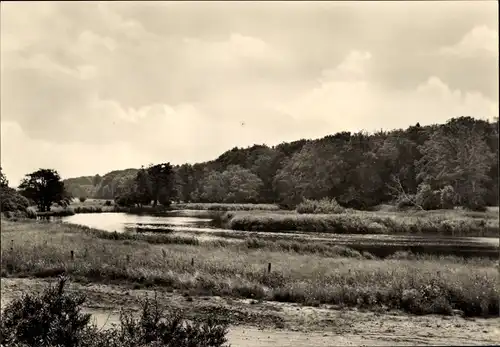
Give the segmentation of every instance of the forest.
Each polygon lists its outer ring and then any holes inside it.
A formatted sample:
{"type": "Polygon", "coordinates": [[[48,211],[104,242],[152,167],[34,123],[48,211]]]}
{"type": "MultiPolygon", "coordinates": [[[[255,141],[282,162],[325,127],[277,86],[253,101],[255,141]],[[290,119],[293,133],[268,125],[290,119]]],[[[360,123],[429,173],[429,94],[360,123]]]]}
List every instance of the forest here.
{"type": "Polygon", "coordinates": [[[164,167],[164,175],[171,177],[162,194],[157,191],[154,198],[155,203],[160,199],[181,202],[258,203],[277,203],[284,207],[293,208],[306,199],[310,200],[335,199],[341,206],[363,210],[382,204],[395,204],[401,207],[415,205],[425,209],[446,208],[453,204],[479,210],[486,206],[498,206],[498,118],[493,122],[468,117],[452,118],[444,124],[422,126],[418,123],[403,130],[380,131],[372,134],[341,132],[315,140],[303,139],[274,146],[256,145],[246,148],[234,148],[225,152],[216,159],[208,162],[172,166],[168,163],[152,165],[148,168],[134,168],[113,171],[102,176],[98,175],[74,178],[64,180],[65,187],[72,196],[103,199],[125,199],[130,203],[135,203],[146,190],[152,198],[151,186],[146,178],[153,168],[164,167]]]}

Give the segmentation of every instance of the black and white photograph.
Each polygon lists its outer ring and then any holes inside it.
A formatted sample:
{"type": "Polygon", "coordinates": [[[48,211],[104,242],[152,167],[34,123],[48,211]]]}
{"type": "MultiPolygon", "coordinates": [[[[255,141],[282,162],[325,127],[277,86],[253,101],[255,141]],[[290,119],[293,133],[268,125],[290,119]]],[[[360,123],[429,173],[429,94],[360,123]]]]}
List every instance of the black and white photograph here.
{"type": "Polygon", "coordinates": [[[499,115],[499,4],[494,0],[402,1],[1,1],[0,6],[0,168],[1,304],[0,347],[229,347],[422,346],[499,345],[500,339],[499,115]]]}

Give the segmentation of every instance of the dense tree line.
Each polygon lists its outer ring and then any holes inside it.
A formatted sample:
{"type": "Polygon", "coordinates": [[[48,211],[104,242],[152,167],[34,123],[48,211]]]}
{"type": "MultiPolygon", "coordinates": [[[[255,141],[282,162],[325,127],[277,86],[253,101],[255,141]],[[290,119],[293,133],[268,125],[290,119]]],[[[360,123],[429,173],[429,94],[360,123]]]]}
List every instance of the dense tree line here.
{"type": "Polygon", "coordinates": [[[173,167],[163,174],[159,171],[157,176],[146,177],[154,172],[149,169],[130,169],[111,172],[103,176],[83,177],[65,181],[70,191],[80,190],[90,197],[112,199],[132,191],[140,195],[146,191],[151,200],[159,201],[161,196],[185,202],[276,202],[293,207],[304,199],[334,198],[343,206],[363,209],[382,203],[412,204],[426,209],[442,207],[443,204],[462,205],[474,208],[483,205],[498,205],[498,121],[489,122],[468,117],[450,119],[446,124],[426,126],[415,125],[404,130],[382,131],[372,134],[342,132],[315,140],[302,140],[270,147],[258,144],[248,148],[233,148],[212,161],[192,165],[188,164],[173,167]],[[159,188],[161,180],[171,182],[171,186],[159,188]],[[147,186],[157,178],[155,188],[147,186]],[[160,193],[162,188],[169,193],[160,193]]]}

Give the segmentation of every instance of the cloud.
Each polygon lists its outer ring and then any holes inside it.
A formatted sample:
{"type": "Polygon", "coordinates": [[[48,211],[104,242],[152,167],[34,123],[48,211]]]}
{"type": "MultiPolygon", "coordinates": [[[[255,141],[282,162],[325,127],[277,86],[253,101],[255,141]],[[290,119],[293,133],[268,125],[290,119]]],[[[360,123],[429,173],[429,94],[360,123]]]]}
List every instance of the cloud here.
{"type": "Polygon", "coordinates": [[[497,58],[491,54],[492,12],[477,5],[442,3],[429,15],[425,3],[405,4],[310,3],[306,4],[265,3],[132,3],[100,2],[32,3],[12,2],[1,5],[1,67],[2,163],[8,175],[15,177],[42,166],[60,169],[63,176],[85,174],[162,161],[177,163],[211,160],[231,147],[318,137],[338,131],[405,127],[418,121],[422,124],[440,122],[459,115],[490,117],[498,108],[495,77],[498,73],[497,58]]]}
{"type": "Polygon", "coordinates": [[[404,128],[417,122],[423,125],[441,123],[455,117],[467,116],[491,120],[498,115],[498,103],[491,100],[478,92],[453,90],[435,75],[411,89],[396,91],[384,87],[369,79],[370,53],[354,51],[346,56],[344,61],[334,68],[326,70],[323,74],[316,87],[306,92],[299,97],[283,105],[280,109],[300,120],[322,119],[328,122],[328,126],[316,129],[315,136],[321,136],[339,130],[357,131],[362,129],[371,132],[384,128],[390,123],[390,128],[404,128]]]}
{"type": "Polygon", "coordinates": [[[56,168],[63,178],[85,175],[92,175],[96,173],[104,173],[116,169],[131,167],[140,167],[144,153],[138,152],[134,145],[126,141],[111,144],[101,145],[78,142],[63,144],[54,143],[46,140],[33,139],[27,135],[17,123],[9,121],[1,121],[1,147],[2,169],[6,173],[10,186],[17,186],[24,175],[39,168],[56,168]]]}
{"type": "Polygon", "coordinates": [[[498,42],[499,38],[496,30],[491,29],[485,25],[480,26],[476,26],[463,37],[459,42],[454,45],[441,48],[440,53],[446,55],[454,55],[462,57],[468,57],[485,54],[494,56],[498,58],[498,42]]]}

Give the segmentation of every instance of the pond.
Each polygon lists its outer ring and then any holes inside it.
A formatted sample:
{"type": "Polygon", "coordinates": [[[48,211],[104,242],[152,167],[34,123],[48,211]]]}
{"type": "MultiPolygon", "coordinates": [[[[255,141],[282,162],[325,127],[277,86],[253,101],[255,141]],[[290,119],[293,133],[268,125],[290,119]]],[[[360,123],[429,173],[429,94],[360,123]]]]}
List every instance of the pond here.
{"type": "Polygon", "coordinates": [[[98,213],[76,214],[71,216],[63,217],[61,222],[82,225],[111,232],[139,231],[152,230],[156,229],[159,231],[163,230],[167,231],[183,229],[183,227],[192,227],[204,229],[210,226],[213,219],[196,216],[190,216],[189,213],[182,211],[172,211],[160,216],[146,215],[141,215],[122,213],[98,213]]]}
{"type": "Polygon", "coordinates": [[[141,215],[122,213],[106,213],[78,214],[62,218],[62,222],[82,225],[111,232],[137,232],[156,233],[160,232],[172,233],[182,236],[192,236],[204,241],[220,239],[235,242],[242,242],[248,237],[270,240],[288,240],[317,242],[327,244],[343,245],[361,251],[367,251],[375,255],[384,257],[397,251],[406,250],[416,253],[439,254],[451,254],[465,256],[479,256],[498,257],[499,251],[499,238],[458,237],[431,235],[394,235],[374,234],[374,235],[290,232],[250,232],[221,229],[214,226],[210,214],[206,211],[190,211],[178,210],[159,215],[141,215]]]}

